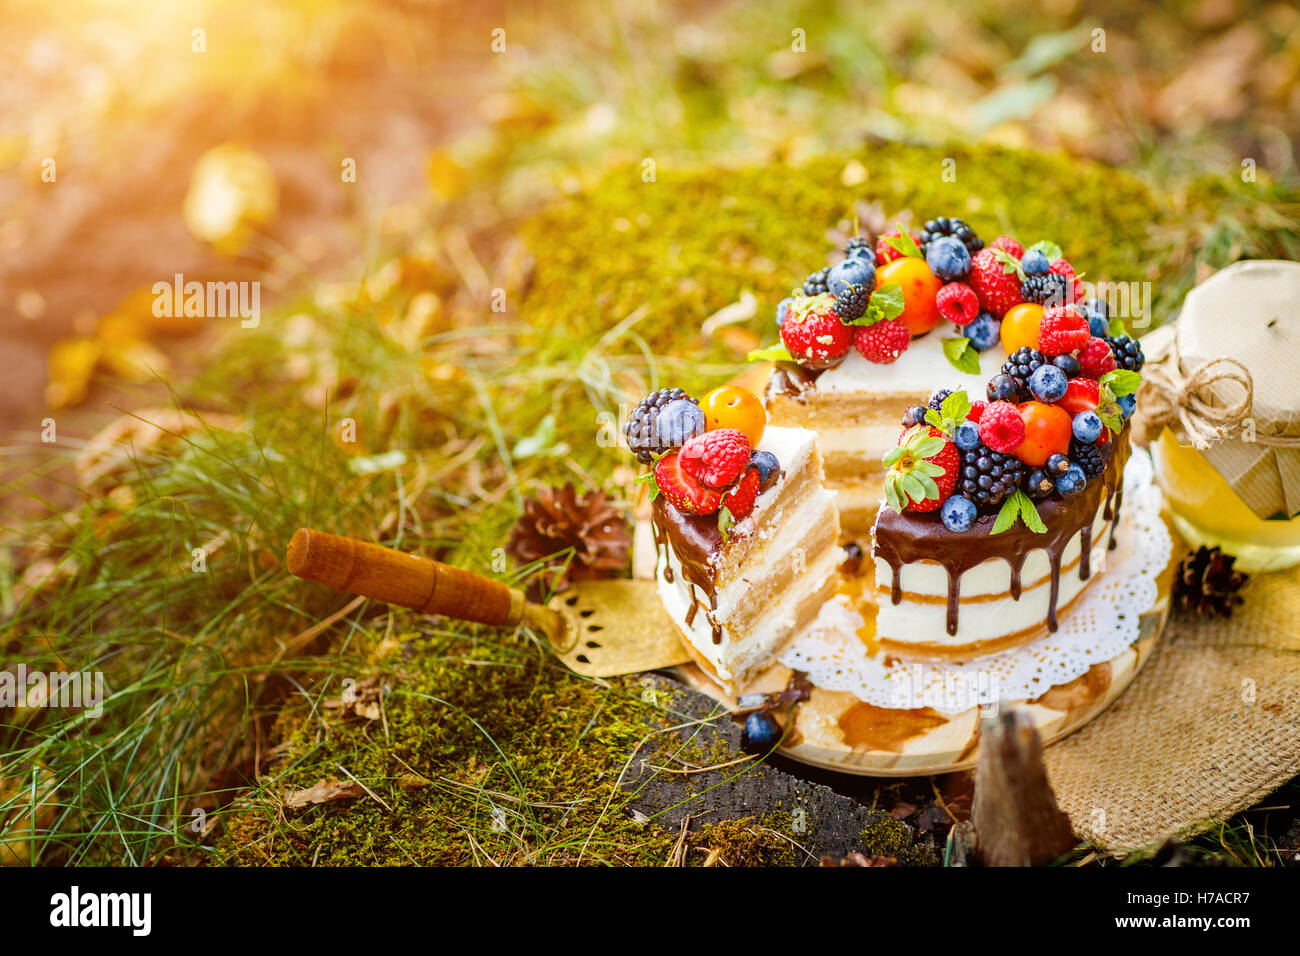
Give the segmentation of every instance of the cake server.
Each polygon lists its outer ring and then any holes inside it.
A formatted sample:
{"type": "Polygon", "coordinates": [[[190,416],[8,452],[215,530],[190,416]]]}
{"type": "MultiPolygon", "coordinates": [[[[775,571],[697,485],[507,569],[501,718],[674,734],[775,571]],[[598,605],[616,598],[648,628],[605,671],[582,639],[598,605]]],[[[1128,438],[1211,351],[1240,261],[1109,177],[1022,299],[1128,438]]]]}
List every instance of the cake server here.
{"type": "Polygon", "coordinates": [[[672,666],[690,661],[675,626],[663,608],[653,581],[631,579],[578,581],[543,605],[529,601],[523,592],[495,579],[372,543],[301,527],[289,542],[286,559],[290,574],[339,590],[415,610],[498,627],[526,626],[546,635],[555,654],[570,668],[583,676],[606,677],[672,666]]]}

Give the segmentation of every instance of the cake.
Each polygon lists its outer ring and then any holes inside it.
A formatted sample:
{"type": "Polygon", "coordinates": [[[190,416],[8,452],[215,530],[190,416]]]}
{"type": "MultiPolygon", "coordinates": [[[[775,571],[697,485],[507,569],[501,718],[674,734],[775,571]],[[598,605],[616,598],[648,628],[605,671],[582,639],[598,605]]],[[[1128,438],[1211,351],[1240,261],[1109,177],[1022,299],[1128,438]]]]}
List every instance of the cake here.
{"type": "Polygon", "coordinates": [[[659,595],[697,663],[726,689],[738,691],[769,665],[835,595],[857,595],[869,650],[903,660],[971,660],[1027,643],[1056,630],[1062,617],[1102,573],[1116,538],[1131,416],[1143,358],[1136,341],[1123,334],[1056,245],[1044,240],[1027,248],[1006,235],[987,245],[961,220],[940,218],[914,233],[898,227],[871,241],[851,239],[840,262],[812,274],[776,309],[781,343],[752,356],[776,361],[762,399],[729,385],[696,400],[673,388],[651,393],[628,418],[627,444],[648,466],[659,595]]]}

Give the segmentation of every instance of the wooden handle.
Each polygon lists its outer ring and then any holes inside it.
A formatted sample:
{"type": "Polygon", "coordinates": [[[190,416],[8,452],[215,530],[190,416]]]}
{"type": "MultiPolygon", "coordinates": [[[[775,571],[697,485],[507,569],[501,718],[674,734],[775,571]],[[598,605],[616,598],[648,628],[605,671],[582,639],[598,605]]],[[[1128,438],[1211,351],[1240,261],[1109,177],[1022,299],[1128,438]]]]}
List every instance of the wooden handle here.
{"type": "Polygon", "coordinates": [[[301,527],[293,536],[287,550],[287,567],[293,575],[340,590],[412,609],[495,626],[516,626],[523,618],[526,601],[522,593],[501,582],[474,573],[371,543],[301,527]]]}

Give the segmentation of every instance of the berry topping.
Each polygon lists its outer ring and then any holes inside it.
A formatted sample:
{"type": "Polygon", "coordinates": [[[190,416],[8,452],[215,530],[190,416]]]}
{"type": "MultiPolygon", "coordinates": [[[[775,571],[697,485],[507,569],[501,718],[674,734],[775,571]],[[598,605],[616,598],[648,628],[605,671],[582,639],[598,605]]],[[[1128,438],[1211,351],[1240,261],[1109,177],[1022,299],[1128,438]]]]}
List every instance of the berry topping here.
{"type": "Polygon", "coordinates": [[[1049,271],[1050,263],[1044,252],[1039,249],[1032,249],[1021,255],[1021,269],[1028,276],[1045,274],[1049,271]]]}
{"type": "Polygon", "coordinates": [[[985,351],[992,347],[999,342],[1000,334],[1000,320],[988,310],[980,312],[972,322],[966,326],[965,333],[970,340],[971,345],[978,351],[985,351]]]}
{"type": "Polygon", "coordinates": [[[1087,479],[1085,473],[1078,464],[1070,464],[1067,471],[1055,480],[1056,489],[1063,498],[1072,498],[1083,492],[1087,479]]]}
{"type": "Polygon", "coordinates": [[[861,355],[869,361],[878,364],[888,364],[893,362],[910,346],[911,332],[903,322],[896,320],[885,320],[866,326],[852,327],[852,339],[853,345],[861,355]]]}
{"type": "Polygon", "coordinates": [[[1016,377],[1003,373],[991,378],[986,386],[987,399],[991,402],[1018,402],[1021,394],[1021,383],[1016,377]]]}
{"type": "Polygon", "coordinates": [[[981,437],[978,423],[967,420],[959,424],[955,430],[953,436],[955,444],[963,451],[971,450],[979,445],[981,441],[981,437]]]}
{"type": "Polygon", "coordinates": [[[928,408],[938,411],[942,410],[943,402],[953,393],[953,389],[947,388],[939,388],[932,393],[927,404],[928,408]]]}
{"type": "Polygon", "coordinates": [[[971,227],[960,219],[944,217],[940,217],[926,222],[919,243],[926,253],[935,240],[945,237],[952,237],[960,241],[972,257],[984,248],[984,244],[971,227]]]}
{"type": "Polygon", "coordinates": [[[1055,273],[1047,272],[1042,274],[1028,275],[1021,284],[1021,297],[1026,302],[1061,306],[1067,302],[1067,279],[1055,273]]]}
{"type": "Polygon", "coordinates": [[[680,452],[674,451],[661,457],[654,467],[654,478],[660,494],[677,509],[687,514],[712,514],[717,512],[722,503],[722,492],[706,487],[682,469],[679,462],[680,452]]]}
{"type": "Polygon", "coordinates": [[[642,464],[650,464],[656,454],[681,445],[688,439],[706,430],[704,416],[696,406],[696,401],[679,388],[664,388],[644,397],[631,412],[625,427],[625,435],[630,449],[642,464]],[[656,431],[656,421],[667,407],[677,402],[682,403],[665,422],[662,437],[656,431]]]}
{"type": "Polygon", "coordinates": [[[1058,478],[1065,474],[1071,464],[1066,454],[1060,453],[1054,453],[1047,458],[1043,465],[1044,472],[1051,478],[1058,478]]]}
{"type": "Polygon", "coordinates": [[[1108,304],[1104,299],[1092,298],[1081,303],[1089,323],[1090,331],[1093,336],[1107,337],[1109,329],[1109,309],[1108,304]]]}
{"type": "Polygon", "coordinates": [[[1014,452],[1024,441],[1026,437],[1025,423],[1016,407],[1008,402],[1002,401],[993,401],[985,410],[979,422],[980,439],[994,451],[1005,453],[1014,452]]]}
{"type": "Polygon", "coordinates": [[[1043,402],[1054,403],[1063,398],[1067,390],[1068,380],[1064,372],[1054,365],[1042,365],[1031,374],[1028,383],[1028,389],[1035,399],[1043,402]]]}
{"type": "Polygon", "coordinates": [[[958,326],[966,326],[973,322],[979,313],[979,299],[971,287],[961,282],[951,282],[941,288],[936,297],[936,303],[941,314],[958,326]]]}
{"type": "Polygon", "coordinates": [[[1041,499],[1051,494],[1055,489],[1055,482],[1042,468],[1034,468],[1028,472],[1024,480],[1024,489],[1031,499],[1041,499]]]}
{"type": "Polygon", "coordinates": [[[996,238],[990,245],[991,248],[998,249],[1005,252],[1013,258],[1018,260],[1022,259],[1025,253],[1023,245],[1013,238],[1005,235],[996,238]]]}
{"type": "Polygon", "coordinates": [[[870,241],[864,237],[856,236],[848,241],[844,249],[845,256],[848,258],[855,258],[859,257],[867,259],[873,266],[875,263],[875,258],[870,241]]]}
{"type": "Polygon", "coordinates": [[[961,476],[956,492],[974,502],[978,508],[987,512],[995,510],[1007,496],[1016,490],[1023,474],[1024,467],[1014,455],[995,451],[984,443],[973,449],[962,452],[961,476]]]}
{"type": "Polygon", "coordinates": [[[1136,406],[1136,397],[1133,393],[1117,397],[1116,401],[1120,408],[1124,419],[1129,419],[1134,413],[1136,406]]]}
{"type": "Polygon", "coordinates": [[[986,401],[977,399],[970,402],[970,410],[967,415],[967,420],[976,423],[980,421],[982,416],[988,405],[986,401]]]}
{"type": "Polygon", "coordinates": [[[767,419],[761,400],[753,392],[739,386],[724,385],[706,394],[700,404],[705,416],[708,430],[723,429],[735,429],[743,433],[752,447],[757,447],[765,431],[767,419]]]}
{"type": "Polygon", "coordinates": [[[1030,466],[1043,466],[1052,454],[1067,452],[1071,435],[1071,416],[1058,406],[1029,400],[1018,407],[1024,428],[1024,440],[1015,450],[1016,457],[1030,466]]]}
{"type": "Polygon", "coordinates": [[[1038,346],[1044,354],[1053,356],[1072,352],[1082,347],[1089,337],[1088,323],[1079,310],[1072,306],[1046,307],[1040,324],[1038,346]]]}
{"type": "Polygon", "coordinates": [[[1058,401],[1058,405],[1073,417],[1081,412],[1095,409],[1098,405],[1100,393],[1100,386],[1096,379],[1077,377],[1068,381],[1066,393],[1063,398],[1058,401]]]}
{"type": "Polygon", "coordinates": [[[954,494],[945,501],[941,509],[941,520],[947,529],[954,532],[963,532],[969,530],[974,524],[978,514],[976,506],[971,500],[961,495],[954,494]]]}
{"type": "Polygon", "coordinates": [[[1072,434],[1078,441],[1091,444],[1095,442],[1101,435],[1103,424],[1098,414],[1093,409],[1077,413],[1072,420],[1072,434]]]}
{"type": "Polygon", "coordinates": [[[829,266],[810,274],[805,280],[802,287],[804,294],[811,297],[823,294],[828,293],[827,278],[829,271],[829,266]]]}
{"type": "Polygon", "coordinates": [[[1063,371],[1068,380],[1079,376],[1081,371],[1081,365],[1078,359],[1074,355],[1067,353],[1063,353],[1052,358],[1052,364],[1063,371]]]}
{"type": "Polygon", "coordinates": [[[765,754],[773,750],[780,742],[784,733],[782,726],[772,715],[764,711],[756,711],[749,714],[744,723],[741,738],[741,746],[746,752],[756,754],[765,754]]]}
{"type": "Polygon", "coordinates": [[[1138,342],[1125,334],[1117,337],[1105,337],[1112,351],[1118,367],[1133,371],[1140,371],[1145,362],[1145,358],[1138,342]]]}
{"type": "Polygon", "coordinates": [[[788,297],[779,302],[776,309],[776,322],[779,328],[783,323],[793,299],[788,297]]]}
{"type": "Polygon", "coordinates": [[[903,295],[904,311],[897,317],[910,331],[912,335],[920,335],[929,331],[942,320],[936,301],[937,294],[943,283],[931,270],[924,260],[908,256],[883,264],[877,271],[877,287],[882,288],[891,284],[898,284],[903,295]]]}
{"type": "Polygon", "coordinates": [[[737,480],[749,465],[750,455],[750,445],[745,435],[736,429],[724,428],[709,431],[686,442],[680,450],[680,470],[702,484],[712,488],[722,488],[737,480]]]}
{"type": "Polygon", "coordinates": [[[970,272],[972,261],[971,254],[961,240],[950,236],[941,236],[929,242],[925,248],[926,262],[933,274],[945,281],[949,282],[965,278],[970,272]]]}
{"type": "Polygon", "coordinates": [[[937,428],[923,425],[907,429],[900,435],[898,445],[884,456],[881,462],[889,468],[885,478],[886,501],[895,511],[902,513],[905,509],[918,512],[932,511],[941,506],[951,493],[957,482],[960,457],[957,447],[937,428]]]}
{"type": "Polygon", "coordinates": [[[973,258],[968,282],[977,294],[981,307],[997,317],[1005,315],[1008,310],[1023,301],[1020,291],[1021,284],[1013,266],[1009,265],[995,250],[989,249],[979,253],[973,258]]]}
{"type": "MultiPolygon", "coordinates": [[[[857,257],[846,259],[830,268],[827,277],[827,291],[835,297],[838,305],[842,298],[865,292],[864,305],[865,310],[865,300],[875,288],[876,271],[873,263],[864,258],[857,257]]],[[[860,317],[844,315],[837,309],[837,313],[844,321],[860,317]]]]}
{"type": "Polygon", "coordinates": [[[1101,449],[1091,442],[1082,442],[1076,439],[1071,441],[1069,449],[1069,457],[1075,464],[1079,465],[1089,480],[1095,478],[1101,474],[1104,469],[1104,464],[1101,449]]]}
{"type": "MultiPolygon", "coordinates": [[[[876,255],[876,264],[881,265],[906,257],[905,253],[894,247],[888,240],[892,238],[897,240],[902,238],[902,230],[896,228],[882,233],[877,240],[875,249],[876,255]]],[[[919,245],[919,236],[909,233],[913,243],[919,245]]]]}
{"type": "Polygon", "coordinates": [[[914,405],[906,409],[902,417],[902,424],[905,428],[914,426],[922,423],[925,419],[925,414],[929,406],[921,405],[914,405]]]}
{"type": "Polygon", "coordinates": [[[736,521],[744,520],[752,513],[756,499],[761,490],[761,477],[758,469],[754,467],[749,467],[735,487],[724,495],[722,506],[728,510],[736,521]]]}
{"type": "Polygon", "coordinates": [[[833,310],[834,299],[825,293],[796,300],[792,304],[780,331],[782,342],[797,361],[813,368],[826,368],[836,364],[843,358],[852,343],[852,329],[841,321],[833,310]]]}
{"type": "Polygon", "coordinates": [[[1116,369],[1117,365],[1114,354],[1105,339],[1098,337],[1090,337],[1082,346],[1079,356],[1082,374],[1088,378],[1099,379],[1107,373],[1116,369]]]}
{"type": "Polygon", "coordinates": [[[1041,352],[1034,348],[1028,347],[1022,347],[1009,355],[1007,362],[1001,367],[1002,374],[1012,376],[1019,384],[1021,395],[1028,394],[1028,383],[1031,376],[1046,363],[1046,358],[1041,352]]]}
{"type": "Polygon", "coordinates": [[[780,478],[780,465],[776,456],[771,452],[763,450],[753,452],[750,459],[750,466],[758,470],[760,486],[761,491],[769,489],[780,478]]]}
{"type": "Polygon", "coordinates": [[[1037,348],[1039,328],[1043,314],[1043,306],[1033,303],[1022,303],[1011,308],[1002,319],[1000,330],[1000,337],[1003,348],[1009,355],[1024,347],[1037,348]]]}
{"type": "Polygon", "coordinates": [[[1062,276],[1066,281],[1066,302],[1078,302],[1085,296],[1085,290],[1083,285],[1078,279],[1073,267],[1065,259],[1059,259],[1052,262],[1049,268],[1049,272],[1062,276]]]}

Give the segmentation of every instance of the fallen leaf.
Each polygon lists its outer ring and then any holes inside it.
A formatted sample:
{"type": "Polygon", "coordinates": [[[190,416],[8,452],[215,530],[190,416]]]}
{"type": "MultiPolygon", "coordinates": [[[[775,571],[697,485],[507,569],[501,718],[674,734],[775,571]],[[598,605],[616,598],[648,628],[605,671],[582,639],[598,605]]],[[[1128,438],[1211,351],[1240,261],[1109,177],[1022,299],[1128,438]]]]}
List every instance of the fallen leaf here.
{"type": "Polygon", "coordinates": [[[291,809],[301,809],[307,806],[347,799],[354,799],[365,795],[365,791],[359,784],[352,781],[343,782],[336,778],[329,780],[321,779],[314,786],[288,794],[284,799],[284,805],[291,809]]]}

